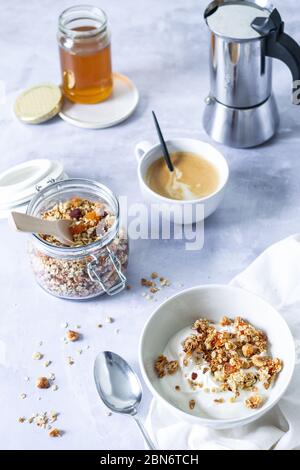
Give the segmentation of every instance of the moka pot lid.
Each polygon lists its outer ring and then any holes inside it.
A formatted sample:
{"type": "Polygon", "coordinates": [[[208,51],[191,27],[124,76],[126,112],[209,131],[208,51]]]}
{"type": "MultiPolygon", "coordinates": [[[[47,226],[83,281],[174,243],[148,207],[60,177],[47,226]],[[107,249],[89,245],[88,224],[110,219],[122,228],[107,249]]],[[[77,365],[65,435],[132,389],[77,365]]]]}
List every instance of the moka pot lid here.
{"type": "Polygon", "coordinates": [[[240,0],[241,1],[224,0],[221,4],[219,0],[214,0],[207,8],[204,15],[208,26],[214,34],[223,38],[235,41],[246,41],[258,39],[262,37],[262,34],[253,29],[252,22],[258,17],[262,17],[269,18],[271,11],[258,5],[256,2],[240,0]]]}

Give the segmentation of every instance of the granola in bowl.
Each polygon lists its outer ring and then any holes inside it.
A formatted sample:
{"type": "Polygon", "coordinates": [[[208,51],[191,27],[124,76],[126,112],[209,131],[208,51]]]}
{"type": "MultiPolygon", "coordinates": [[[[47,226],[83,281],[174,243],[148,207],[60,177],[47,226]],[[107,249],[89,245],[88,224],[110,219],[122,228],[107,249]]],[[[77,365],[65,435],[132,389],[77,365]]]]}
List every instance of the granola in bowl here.
{"type": "Polygon", "coordinates": [[[191,328],[185,328],[173,336],[169,341],[162,355],[157,358],[154,364],[154,371],[159,379],[164,395],[168,395],[177,406],[198,416],[205,414],[209,416],[235,417],[261,408],[268,399],[268,391],[275,382],[283,367],[283,361],[268,354],[269,349],[268,338],[265,332],[258,329],[246,320],[238,316],[233,319],[224,316],[217,325],[204,317],[195,321],[191,328]],[[176,364],[171,375],[169,371],[170,364],[176,364]]]}
{"type": "Polygon", "coordinates": [[[79,180],[75,179],[53,184],[44,190],[46,194],[39,194],[41,207],[36,208],[34,202],[31,213],[47,220],[65,219],[71,221],[70,229],[73,237],[73,246],[64,246],[61,241],[50,235],[42,235],[34,236],[29,245],[29,253],[32,270],[38,283],[48,292],[56,296],[69,299],[85,299],[97,296],[106,292],[112,295],[123,289],[126,283],[125,273],[128,261],[128,243],[127,236],[124,230],[119,228],[118,204],[112,193],[102,185],[86,180],[79,180]],[[105,198],[96,192],[106,195],[115,205],[115,211],[105,198]],[[77,195],[73,188],[78,184],[79,188],[77,195]],[[70,195],[70,185],[73,191],[70,195]],[[56,190],[63,193],[58,195],[56,190]]]}

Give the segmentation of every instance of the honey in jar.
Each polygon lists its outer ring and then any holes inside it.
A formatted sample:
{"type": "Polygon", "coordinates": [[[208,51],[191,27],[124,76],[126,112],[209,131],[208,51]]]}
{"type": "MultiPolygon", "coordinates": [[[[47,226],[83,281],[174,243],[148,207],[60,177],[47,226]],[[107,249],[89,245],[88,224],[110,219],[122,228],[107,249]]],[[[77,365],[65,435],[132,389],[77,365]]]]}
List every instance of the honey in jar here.
{"type": "Polygon", "coordinates": [[[111,60],[111,54],[110,37],[107,25],[107,19],[105,13],[99,8],[88,6],[80,6],[67,9],[60,16],[58,37],[62,78],[62,88],[65,97],[76,103],[92,104],[100,102],[106,99],[111,95],[113,87],[111,60]]]}

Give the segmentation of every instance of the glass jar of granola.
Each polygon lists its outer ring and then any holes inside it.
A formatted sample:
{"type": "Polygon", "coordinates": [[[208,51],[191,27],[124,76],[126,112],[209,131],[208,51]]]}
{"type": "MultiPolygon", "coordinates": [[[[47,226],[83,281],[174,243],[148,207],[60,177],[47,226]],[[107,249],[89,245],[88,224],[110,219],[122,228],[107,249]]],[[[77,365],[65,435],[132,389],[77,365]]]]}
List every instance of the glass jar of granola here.
{"type": "Polygon", "coordinates": [[[69,179],[51,184],[37,193],[30,203],[27,210],[28,214],[49,220],[64,219],[70,220],[71,225],[70,229],[73,236],[73,246],[67,246],[53,236],[32,234],[29,244],[29,253],[32,270],[39,285],[48,292],[58,297],[69,299],[88,299],[106,293],[112,296],[123,290],[126,284],[125,273],[128,261],[128,242],[126,232],[119,227],[119,204],[117,198],[108,188],[101,184],[93,181],[82,179],[69,179]]]}

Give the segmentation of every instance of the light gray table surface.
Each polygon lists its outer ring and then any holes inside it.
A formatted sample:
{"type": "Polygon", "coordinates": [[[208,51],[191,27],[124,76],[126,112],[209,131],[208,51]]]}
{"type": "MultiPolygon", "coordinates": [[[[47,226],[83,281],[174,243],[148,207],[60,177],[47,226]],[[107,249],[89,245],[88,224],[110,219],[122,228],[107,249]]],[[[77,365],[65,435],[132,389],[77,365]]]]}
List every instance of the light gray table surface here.
{"type": "MultiPolygon", "coordinates": [[[[7,449],[143,449],[143,442],[134,424],[125,418],[116,416],[106,417],[104,410],[96,422],[86,403],[79,399],[78,384],[83,370],[91,370],[97,350],[110,349],[122,354],[138,371],[138,343],[141,330],[150,313],[162,300],[183,288],[205,283],[227,283],[272,243],[298,231],[300,227],[300,161],[299,157],[300,137],[299,109],[290,101],[291,79],[289,72],[283,64],[276,62],[274,66],[274,89],[277,95],[281,117],[281,127],[276,138],[262,147],[243,151],[216,146],[225,154],[230,167],[230,180],[224,202],[217,212],[205,222],[205,247],[199,252],[186,252],[182,241],[132,240],[128,276],[133,289],[113,298],[104,298],[84,303],[63,301],[48,295],[39,288],[31,275],[26,254],[27,237],[10,231],[6,220],[0,220],[1,261],[0,266],[0,448],[7,449]],[[18,424],[18,417],[53,409],[60,412],[58,426],[66,432],[60,439],[50,439],[45,431],[27,423],[18,424]],[[72,326],[81,325],[83,355],[77,357],[71,373],[65,364],[67,353],[61,341],[64,331],[60,325],[66,321],[72,326]],[[148,302],[141,296],[140,278],[149,275],[153,270],[170,279],[172,286],[157,295],[157,301],[148,302]],[[34,386],[34,379],[45,372],[42,364],[30,358],[37,349],[54,362],[46,371],[55,373],[58,390],[39,393],[34,386]],[[100,329],[95,326],[107,316],[113,317],[115,322],[100,329]],[[19,396],[21,392],[28,394],[24,401],[19,396]],[[24,379],[25,375],[30,377],[28,384],[24,379]]],[[[189,136],[209,142],[201,123],[205,95],[209,92],[208,71],[208,35],[201,16],[207,3],[203,0],[125,0],[104,0],[96,3],[106,9],[112,31],[114,70],[129,76],[136,84],[140,93],[140,103],[134,115],[124,123],[110,129],[94,131],[76,128],[57,118],[46,124],[38,126],[26,126],[17,121],[12,112],[12,104],[16,95],[26,87],[43,82],[59,83],[60,77],[56,40],[57,17],[62,9],[73,4],[71,0],[42,0],[3,0],[1,4],[0,77],[6,88],[6,98],[0,108],[0,172],[12,165],[34,158],[48,158],[62,161],[69,176],[91,178],[103,182],[119,195],[127,195],[130,203],[140,200],[133,148],[138,141],[156,139],[150,111],[156,110],[166,137],[189,136]]],[[[286,23],[286,30],[300,42],[300,14],[298,2],[277,0],[276,4],[286,23]]],[[[146,413],[150,398],[145,386],[145,400],[142,413],[146,413]]]]}

